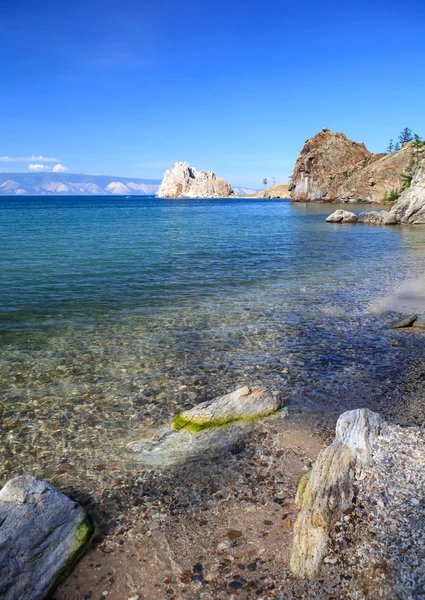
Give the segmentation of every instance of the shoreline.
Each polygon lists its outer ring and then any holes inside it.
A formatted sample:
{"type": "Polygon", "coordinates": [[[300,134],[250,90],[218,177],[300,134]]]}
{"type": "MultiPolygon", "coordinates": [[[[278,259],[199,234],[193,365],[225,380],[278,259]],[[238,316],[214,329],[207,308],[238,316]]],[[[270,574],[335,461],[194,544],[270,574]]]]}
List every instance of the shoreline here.
{"type": "MultiPolygon", "coordinates": [[[[406,369],[425,340],[422,332],[386,330],[389,314],[371,314],[372,301],[381,288],[374,287],[375,266],[386,274],[378,283],[393,281],[393,264],[369,261],[372,238],[363,237],[363,256],[369,268],[359,277],[359,259],[340,274],[351,276],[342,285],[338,275],[323,279],[311,271],[291,288],[267,286],[264,297],[255,285],[247,289],[238,283],[238,296],[230,289],[222,308],[206,319],[212,305],[199,303],[197,320],[193,319],[193,304],[167,333],[163,322],[156,322],[152,346],[146,354],[140,342],[148,329],[137,328],[139,315],[133,315],[133,328],[127,311],[125,327],[103,331],[91,323],[87,337],[78,330],[44,352],[35,335],[32,342],[37,349],[38,371],[32,358],[10,353],[9,365],[11,400],[4,408],[11,464],[4,463],[4,476],[22,469],[53,482],[64,493],[82,504],[99,526],[98,537],[53,596],[59,600],[74,600],[107,597],[117,600],[163,598],[221,598],[238,593],[248,597],[329,597],[328,583],[295,582],[289,570],[292,527],[297,511],[293,502],[299,478],[307,472],[323,444],[333,439],[335,422],[341,411],[366,406],[391,419],[419,419],[421,411],[419,400],[422,372],[406,369]],[[202,461],[164,471],[154,471],[138,465],[134,457],[124,456],[122,442],[149,431],[173,414],[247,383],[276,385],[286,392],[289,417],[264,420],[245,444],[237,445],[215,462],[202,461]],[[144,362],[157,361],[160,355],[164,359],[158,370],[144,368],[144,362]],[[289,313],[285,291],[300,301],[289,313]],[[407,392],[412,399],[410,414],[402,405],[407,392]],[[238,309],[227,321],[230,303],[238,309]]],[[[350,266],[351,254],[339,255],[341,235],[320,222],[316,247],[319,266],[323,263],[322,235],[332,235],[335,252],[327,264],[336,273],[342,264],[350,266]]],[[[405,254],[400,265],[415,265],[405,254]]],[[[269,257],[281,268],[281,255],[269,257]]],[[[282,230],[272,230],[275,240],[282,236],[282,230]]],[[[286,280],[277,269],[275,279],[286,280]]],[[[389,258],[394,248],[388,240],[389,258]]],[[[99,321],[107,330],[109,321],[99,321]]]]}
{"type": "MultiPolygon", "coordinates": [[[[217,600],[240,593],[246,598],[314,598],[325,600],[335,591],[335,583],[342,573],[341,568],[325,566],[322,577],[313,582],[294,579],[289,567],[293,525],[297,512],[294,500],[299,479],[309,470],[319,451],[334,438],[334,424],[340,413],[339,409],[332,414],[292,412],[285,418],[275,416],[258,423],[246,444],[236,447],[216,461],[201,461],[160,471],[150,471],[139,475],[123,477],[103,500],[103,506],[94,507],[88,497],[82,502],[100,524],[100,534],[67,578],[59,586],[53,596],[53,600],[74,600],[107,597],[113,600],[175,598],[186,600],[205,598],[217,600]]],[[[392,424],[423,426],[425,401],[422,397],[422,383],[425,376],[425,366],[420,358],[406,371],[404,379],[390,381],[385,403],[371,401],[370,407],[392,424]]]]}

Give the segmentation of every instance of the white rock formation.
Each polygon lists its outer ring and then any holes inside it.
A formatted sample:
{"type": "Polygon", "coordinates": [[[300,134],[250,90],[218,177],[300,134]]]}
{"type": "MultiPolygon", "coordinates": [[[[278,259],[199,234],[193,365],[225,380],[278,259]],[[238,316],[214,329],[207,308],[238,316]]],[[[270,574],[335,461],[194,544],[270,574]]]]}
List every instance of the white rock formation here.
{"type": "Polygon", "coordinates": [[[47,597],[55,586],[60,576],[78,557],[93,534],[93,527],[84,510],[52,486],[31,476],[21,476],[10,480],[0,492],[0,599],[5,600],[40,600],[47,597]]]}
{"type": "Polygon", "coordinates": [[[158,191],[157,196],[161,198],[205,198],[228,197],[234,194],[232,187],[223,179],[218,177],[211,171],[198,171],[186,162],[176,162],[172,169],[167,170],[158,191]]]}
{"type": "Polygon", "coordinates": [[[357,223],[357,216],[353,213],[348,211],[342,210],[337,210],[327,217],[325,221],[332,223],[357,223]]]}
{"type": "Polygon", "coordinates": [[[328,550],[329,532],[343,512],[352,505],[353,491],[353,484],[356,477],[360,476],[363,469],[370,465],[372,444],[377,437],[382,425],[382,417],[368,409],[359,409],[343,413],[338,420],[336,427],[336,437],[333,443],[320,454],[311,471],[301,479],[296,498],[300,511],[294,526],[294,538],[291,559],[291,569],[297,576],[311,578],[316,575],[328,550]]]}
{"type": "Polygon", "coordinates": [[[164,428],[155,433],[153,437],[144,441],[131,444],[130,448],[137,453],[139,460],[144,463],[153,466],[163,467],[217,454],[236,442],[246,435],[251,424],[259,419],[276,413],[282,406],[282,399],[279,392],[273,392],[267,389],[254,389],[246,386],[231,393],[200,404],[192,409],[181,413],[171,422],[170,426],[164,428]]]}

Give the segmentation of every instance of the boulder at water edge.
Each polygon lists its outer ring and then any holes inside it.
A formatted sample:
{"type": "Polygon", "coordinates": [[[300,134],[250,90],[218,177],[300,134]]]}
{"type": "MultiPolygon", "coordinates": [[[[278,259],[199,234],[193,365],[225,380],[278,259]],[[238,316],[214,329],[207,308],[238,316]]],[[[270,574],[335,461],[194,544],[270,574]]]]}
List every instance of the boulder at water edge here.
{"type": "Polygon", "coordinates": [[[372,446],[381,429],[382,423],[381,417],[368,409],[358,409],[343,413],[339,418],[336,427],[336,437],[333,443],[320,453],[311,471],[302,478],[298,487],[296,502],[300,509],[294,528],[294,538],[291,559],[291,569],[297,576],[311,578],[316,575],[328,551],[329,533],[344,511],[351,506],[354,493],[354,479],[360,476],[362,470],[370,465],[372,446]]]}
{"type": "Polygon", "coordinates": [[[31,476],[20,476],[9,481],[0,492],[0,599],[5,600],[42,600],[48,596],[62,575],[81,553],[93,534],[93,525],[83,509],[52,486],[31,476]]]}
{"type": "Polygon", "coordinates": [[[348,211],[342,210],[337,210],[327,217],[325,221],[332,223],[357,223],[357,216],[353,213],[348,211]]]}
{"type": "Polygon", "coordinates": [[[200,404],[192,409],[181,413],[174,418],[170,425],[156,432],[152,438],[144,441],[131,444],[131,449],[136,452],[140,461],[146,464],[159,467],[167,466],[217,454],[238,441],[245,435],[253,422],[278,412],[282,406],[282,400],[279,392],[246,386],[231,393],[200,404]]]}

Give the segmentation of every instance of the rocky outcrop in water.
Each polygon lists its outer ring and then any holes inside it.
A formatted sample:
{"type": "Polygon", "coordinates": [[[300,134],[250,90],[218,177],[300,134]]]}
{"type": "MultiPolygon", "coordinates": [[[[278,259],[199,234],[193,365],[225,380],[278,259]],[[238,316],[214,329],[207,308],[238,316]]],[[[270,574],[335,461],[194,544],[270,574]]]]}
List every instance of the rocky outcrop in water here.
{"type": "Polygon", "coordinates": [[[330,530],[346,509],[352,505],[354,479],[361,475],[362,470],[370,465],[372,446],[382,426],[382,417],[368,409],[358,409],[341,414],[336,426],[336,437],[333,443],[320,454],[311,472],[303,477],[299,484],[296,501],[300,511],[294,526],[294,538],[291,559],[291,569],[297,576],[311,578],[316,575],[328,550],[330,530]]]}
{"type": "Polygon", "coordinates": [[[332,223],[357,223],[357,216],[353,213],[348,211],[342,210],[337,210],[325,219],[326,221],[332,223]]]}
{"type": "Polygon", "coordinates": [[[93,532],[93,527],[84,510],[49,484],[30,476],[21,476],[9,481],[0,492],[0,597],[4,600],[40,600],[46,598],[54,587],[63,573],[78,557],[90,539],[93,532]]]}
{"type": "Polygon", "coordinates": [[[325,128],[320,133],[306,141],[294,167],[289,190],[293,201],[304,202],[316,201],[337,202],[365,202],[380,203],[391,199],[392,195],[401,191],[404,185],[403,176],[413,159],[413,151],[411,145],[407,145],[397,152],[390,154],[373,154],[368,151],[364,144],[351,141],[342,133],[334,133],[325,128]]]}
{"type": "Polygon", "coordinates": [[[217,176],[211,171],[198,171],[186,162],[176,162],[175,166],[171,169],[167,170],[158,191],[157,196],[160,198],[207,198],[228,197],[234,194],[232,187],[223,179],[217,176]]]}
{"type": "Polygon", "coordinates": [[[252,388],[246,386],[231,393],[200,404],[189,410],[183,412],[176,416],[169,426],[157,431],[151,439],[131,444],[131,449],[136,452],[140,461],[151,466],[163,467],[188,461],[208,456],[213,456],[228,448],[248,433],[250,425],[259,419],[276,413],[282,406],[282,399],[279,393],[266,389],[252,388]]]}

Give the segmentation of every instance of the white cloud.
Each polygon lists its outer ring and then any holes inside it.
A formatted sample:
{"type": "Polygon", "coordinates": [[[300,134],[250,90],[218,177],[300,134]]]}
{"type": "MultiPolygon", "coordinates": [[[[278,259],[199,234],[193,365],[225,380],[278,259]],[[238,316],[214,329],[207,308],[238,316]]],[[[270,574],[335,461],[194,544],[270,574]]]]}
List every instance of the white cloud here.
{"type": "Polygon", "coordinates": [[[67,172],[68,170],[68,168],[60,164],[56,164],[52,169],[52,172],[61,173],[67,172]]]}
{"type": "Polygon", "coordinates": [[[52,157],[45,157],[41,156],[31,155],[32,156],[21,157],[0,156],[0,162],[31,162],[35,161],[42,162],[58,162],[59,159],[52,157]]]}
{"type": "Polygon", "coordinates": [[[28,170],[31,171],[50,171],[51,169],[50,167],[45,165],[34,163],[28,165],[28,170]]]}

